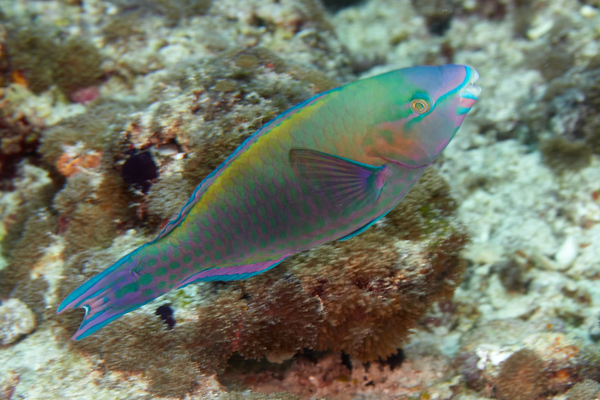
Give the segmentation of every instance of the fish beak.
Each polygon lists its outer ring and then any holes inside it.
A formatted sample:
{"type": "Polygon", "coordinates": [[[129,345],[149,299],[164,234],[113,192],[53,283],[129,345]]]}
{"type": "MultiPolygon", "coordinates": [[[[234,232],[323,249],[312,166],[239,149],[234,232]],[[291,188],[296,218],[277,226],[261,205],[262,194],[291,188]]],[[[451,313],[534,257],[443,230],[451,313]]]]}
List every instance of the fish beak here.
{"type": "Polygon", "coordinates": [[[475,69],[471,67],[467,67],[470,71],[470,78],[468,84],[460,90],[461,106],[469,108],[477,101],[482,90],[480,86],[474,83],[479,79],[479,75],[475,69]]]}

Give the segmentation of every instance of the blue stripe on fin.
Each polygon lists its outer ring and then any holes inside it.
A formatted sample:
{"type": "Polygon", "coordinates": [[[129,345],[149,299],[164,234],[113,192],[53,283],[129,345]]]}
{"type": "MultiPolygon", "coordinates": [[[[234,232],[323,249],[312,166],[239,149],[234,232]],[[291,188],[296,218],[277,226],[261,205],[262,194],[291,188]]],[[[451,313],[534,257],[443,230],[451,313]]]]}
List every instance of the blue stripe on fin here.
{"type": "MultiPolygon", "coordinates": [[[[143,248],[147,246],[146,244],[123,257],[108,268],[86,281],[67,296],[60,304],[57,310],[57,314],[59,314],[66,310],[79,307],[81,303],[90,297],[93,297],[95,293],[105,289],[105,287],[99,288],[93,293],[86,293],[102,280],[112,273],[124,264],[130,262],[133,256],[143,248]],[[84,298],[79,298],[85,294],[84,298]]],[[[119,281],[111,281],[112,285],[119,283],[119,281]]]]}
{"type": "Polygon", "coordinates": [[[81,325],[76,332],[71,338],[71,340],[76,341],[83,339],[89,336],[115,320],[128,313],[148,303],[155,299],[152,299],[140,304],[137,304],[130,308],[119,312],[112,316],[94,325],[94,324],[88,327],[88,325],[107,311],[103,311],[92,315],[88,318],[87,311],[83,321],[81,325]]]}
{"type": "Polygon", "coordinates": [[[202,281],[229,281],[246,279],[253,276],[260,274],[275,267],[285,260],[289,255],[285,255],[280,258],[252,264],[239,265],[207,269],[197,273],[181,281],[175,288],[176,289],[186,286],[191,283],[202,281]]]}

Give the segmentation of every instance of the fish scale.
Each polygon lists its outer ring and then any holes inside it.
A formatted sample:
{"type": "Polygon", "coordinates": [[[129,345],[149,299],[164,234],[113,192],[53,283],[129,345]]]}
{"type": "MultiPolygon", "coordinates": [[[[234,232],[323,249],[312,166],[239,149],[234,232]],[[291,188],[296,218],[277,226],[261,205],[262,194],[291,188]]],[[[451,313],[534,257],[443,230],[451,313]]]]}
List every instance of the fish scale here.
{"type": "Polygon", "coordinates": [[[449,65],[438,67],[417,67],[398,70],[360,81],[320,94],[289,110],[267,124],[237,148],[231,156],[199,185],[182,209],[152,241],[131,252],[72,292],[59,306],[58,313],[77,307],[84,307],[87,313],[73,339],[81,339],[95,332],[110,322],[171,290],[198,281],[245,279],[274,267],[290,255],[335,240],[346,240],[362,232],[395,207],[416,183],[458,130],[468,109],[476,102],[480,88],[474,84],[478,74],[468,66],[449,65]]]}

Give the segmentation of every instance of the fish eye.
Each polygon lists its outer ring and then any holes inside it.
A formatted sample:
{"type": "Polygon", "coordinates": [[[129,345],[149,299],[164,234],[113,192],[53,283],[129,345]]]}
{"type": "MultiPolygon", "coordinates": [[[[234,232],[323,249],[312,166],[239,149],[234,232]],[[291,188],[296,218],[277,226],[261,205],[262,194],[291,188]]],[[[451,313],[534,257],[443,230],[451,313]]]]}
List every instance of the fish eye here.
{"type": "Polygon", "coordinates": [[[430,107],[429,103],[425,100],[421,99],[415,99],[411,101],[410,107],[412,111],[418,114],[423,114],[429,111],[430,107]]]}

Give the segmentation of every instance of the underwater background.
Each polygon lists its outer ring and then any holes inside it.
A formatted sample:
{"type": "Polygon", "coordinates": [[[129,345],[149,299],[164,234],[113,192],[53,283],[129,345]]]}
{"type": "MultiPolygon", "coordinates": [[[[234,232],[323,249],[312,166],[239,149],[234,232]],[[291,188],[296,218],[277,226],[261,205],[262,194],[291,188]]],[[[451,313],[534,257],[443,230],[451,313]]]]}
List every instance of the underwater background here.
{"type": "Polygon", "coordinates": [[[592,400],[600,397],[600,2],[591,0],[0,0],[0,399],[319,399],[592,400]],[[344,242],[333,242],[291,257],[273,270],[244,281],[196,283],[170,293],[126,315],[81,342],[70,341],[84,314],[81,309],[56,315],[58,304],[75,288],[154,236],[188,199],[195,187],[250,135],[278,114],[322,91],[398,68],[451,63],[471,65],[480,73],[481,97],[446,150],[399,206],[363,234],[344,242]]]}

